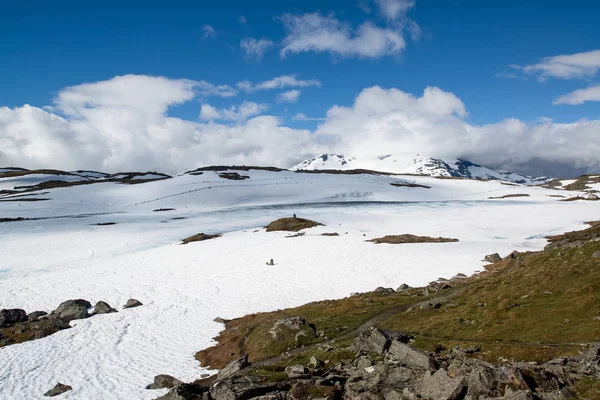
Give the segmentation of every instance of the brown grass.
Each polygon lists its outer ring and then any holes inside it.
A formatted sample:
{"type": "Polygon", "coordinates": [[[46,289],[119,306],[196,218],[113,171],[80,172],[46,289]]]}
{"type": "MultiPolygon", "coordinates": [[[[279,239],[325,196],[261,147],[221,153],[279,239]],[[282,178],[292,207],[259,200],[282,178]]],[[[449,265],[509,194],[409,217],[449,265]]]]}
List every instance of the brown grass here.
{"type": "Polygon", "coordinates": [[[189,243],[203,241],[217,238],[221,236],[220,234],[216,234],[212,235],[208,234],[200,233],[189,237],[182,240],[182,244],[187,244],[189,243]]]}
{"type": "Polygon", "coordinates": [[[530,197],[530,195],[528,194],[508,194],[506,195],[505,195],[497,197],[488,197],[488,199],[498,199],[513,198],[526,197],[530,197]]]}
{"type": "Polygon", "coordinates": [[[434,237],[424,236],[419,236],[408,234],[403,234],[401,235],[387,235],[383,237],[367,240],[368,242],[372,242],[378,244],[384,243],[389,244],[402,244],[425,243],[437,243],[458,242],[459,240],[455,238],[434,237]]]}
{"type": "Polygon", "coordinates": [[[400,187],[419,188],[423,188],[430,189],[431,187],[432,186],[423,185],[412,183],[401,183],[393,182],[389,184],[396,187],[400,187]]]}
{"type": "Polygon", "coordinates": [[[318,226],[323,224],[314,221],[302,218],[282,218],[277,220],[270,223],[266,228],[266,232],[279,231],[292,231],[296,232],[301,230],[310,228],[318,226]]]}

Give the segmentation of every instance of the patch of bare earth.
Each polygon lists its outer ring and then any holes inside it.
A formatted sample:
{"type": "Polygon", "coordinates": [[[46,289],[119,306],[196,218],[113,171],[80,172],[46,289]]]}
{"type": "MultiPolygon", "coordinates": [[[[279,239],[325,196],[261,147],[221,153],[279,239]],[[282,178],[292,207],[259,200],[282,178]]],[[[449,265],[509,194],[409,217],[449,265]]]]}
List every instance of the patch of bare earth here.
{"type": "Polygon", "coordinates": [[[378,244],[384,243],[389,244],[402,244],[425,243],[439,243],[458,242],[459,240],[455,238],[434,237],[424,236],[420,236],[409,234],[403,234],[401,235],[387,235],[383,237],[367,240],[368,242],[372,242],[378,244]]]}
{"type": "Polygon", "coordinates": [[[266,227],[266,232],[281,231],[291,231],[295,232],[299,231],[303,229],[312,228],[323,224],[310,220],[302,218],[295,218],[282,218],[272,222],[266,227]]]}

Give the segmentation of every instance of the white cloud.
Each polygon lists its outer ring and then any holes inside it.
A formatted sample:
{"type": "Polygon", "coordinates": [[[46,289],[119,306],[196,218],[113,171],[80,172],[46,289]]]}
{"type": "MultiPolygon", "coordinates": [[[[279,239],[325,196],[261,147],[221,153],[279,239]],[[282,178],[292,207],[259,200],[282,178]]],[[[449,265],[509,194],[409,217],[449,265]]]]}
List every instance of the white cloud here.
{"type": "Polygon", "coordinates": [[[324,118],[315,118],[307,117],[305,114],[301,113],[297,113],[292,119],[292,120],[297,121],[323,121],[326,119],[324,118]]]}
{"type": "Polygon", "coordinates": [[[278,95],[276,99],[277,102],[282,103],[296,103],[301,93],[301,91],[297,90],[293,90],[287,91],[278,95]]]}
{"type": "Polygon", "coordinates": [[[216,38],[216,32],[214,28],[210,25],[207,24],[203,26],[203,30],[204,34],[203,35],[203,39],[212,38],[212,39],[216,38]]]}
{"type": "Polygon", "coordinates": [[[593,86],[583,89],[576,90],[572,92],[562,96],[561,96],[552,103],[556,105],[561,104],[579,105],[590,101],[600,102],[600,85],[596,85],[598,86],[593,86]]]}
{"type": "Polygon", "coordinates": [[[383,15],[383,16],[389,20],[396,20],[402,17],[404,17],[407,11],[415,6],[415,0],[375,0],[375,2],[380,9],[380,11],[383,15]]]}
{"type": "Polygon", "coordinates": [[[401,32],[396,29],[381,28],[370,22],[364,22],[355,31],[349,23],[341,22],[332,15],[324,16],[319,13],[309,13],[302,15],[284,14],[281,18],[287,34],[283,41],[284,46],[280,53],[282,57],[303,52],[330,52],[337,55],[350,57],[355,56],[363,58],[377,58],[388,55],[398,55],[404,50],[406,44],[401,32]]]}
{"type": "Polygon", "coordinates": [[[241,40],[240,47],[242,51],[247,57],[254,58],[260,60],[268,49],[273,46],[273,41],[263,38],[259,40],[254,38],[248,37],[241,40]]]}
{"type": "Polygon", "coordinates": [[[252,92],[264,90],[281,89],[288,87],[321,87],[321,82],[315,79],[307,80],[300,80],[296,78],[296,75],[284,75],[265,81],[257,83],[252,83],[248,81],[242,81],[237,84],[237,87],[241,90],[248,92],[252,92]]]}
{"type": "Polygon", "coordinates": [[[245,16],[244,15],[240,15],[238,18],[238,22],[242,24],[246,24],[247,22],[247,20],[245,16]]]}
{"type": "Polygon", "coordinates": [[[590,51],[567,55],[561,55],[543,58],[539,63],[521,66],[522,65],[513,65],[509,66],[528,75],[536,75],[541,82],[549,78],[572,79],[584,78],[595,76],[600,69],[600,50],[590,51]]]}
{"type": "Polygon", "coordinates": [[[399,90],[374,87],[362,90],[352,107],[332,107],[327,113],[326,121],[318,127],[314,134],[330,144],[330,150],[354,156],[373,156],[392,153],[422,154],[436,157],[463,158],[485,165],[498,166],[503,169],[529,172],[533,164],[545,163],[545,167],[561,164],[563,173],[577,169],[581,172],[600,170],[600,137],[596,134],[600,128],[600,120],[580,120],[566,125],[549,122],[531,124],[514,119],[506,119],[496,123],[476,125],[464,121],[462,117],[467,115],[464,105],[455,95],[437,88],[427,88],[421,97],[417,97],[399,90]]]}
{"type": "MultiPolygon", "coordinates": [[[[0,165],[31,168],[94,169],[115,172],[121,170],[155,170],[176,173],[203,165],[225,164],[268,165],[287,167],[312,156],[328,152],[338,152],[358,157],[397,153],[418,154],[450,158],[465,158],[477,163],[525,172],[538,165],[542,172],[558,166],[555,174],[567,176],[569,171],[596,172],[600,169],[600,120],[581,120],[562,125],[546,118],[530,124],[512,118],[484,125],[470,124],[465,118],[468,114],[464,103],[454,94],[435,87],[426,88],[422,94],[415,95],[398,90],[373,87],[363,89],[350,106],[332,106],[314,132],[286,127],[279,118],[269,115],[257,115],[266,112],[266,105],[247,102],[231,108],[217,108],[204,103],[200,121],[169,117],[169,107],[195,100],[199,82],[144,76],[128,75],[104,81],[70,87],[60,91],[51,111],[27,105],[14,108],[0,107],[0,165]]],[[[299,113],[293,120],[314,120],[299,113]]]]}
{"type": "Polygon", "coordinates": [[[266,104],[260,104],[252,102],[248,102],[244,101],[240,106],[232,106],[228,109],[218,109],[208,104],[201,105],[200,120],[220,120],[241,122],[245,121],[251,117],[259,115],[268,110],[269,106],[266,104]]]}

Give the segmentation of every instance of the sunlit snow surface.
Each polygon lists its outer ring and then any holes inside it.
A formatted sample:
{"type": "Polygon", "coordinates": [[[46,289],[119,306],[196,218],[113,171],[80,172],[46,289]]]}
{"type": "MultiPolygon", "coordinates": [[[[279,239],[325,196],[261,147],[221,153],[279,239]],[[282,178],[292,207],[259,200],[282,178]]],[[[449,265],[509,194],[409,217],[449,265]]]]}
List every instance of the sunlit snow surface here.
{"type": "Polygon", "coordinates": [[[338,298],[379,286],[420,285],[461,272],[469,274],[483,268],[482,256],[496,251],[503,256],[514,250],[536,250],[545,246],[544,236],[585,227],[582,222],[599,218],[597,202],[561,202],[549,195],[562,192],[535,187],[509,186],[500,183],[420,177],[387,177],[368,175],[336,175],[249,171],[250,180],[226,181],[213,172],[136,185],[105,183],[49,190],[44,202],[0,202],[0,217],[25,217],[33,220],[0,224],[0,308],[23,308],[27,311],[55,309],[65,299],[103,300],[120,309],[118,314],[102,315],[71,323],[74,327],[45,338],[0,349],[0,399],[37,399],[59,381],[71,385],[74,390],[60,396],[64,399],[151,399],[167,392],[144,390],[156,374],[167,373],[189,382],[205,372],[194,358],[194,352],[210,346],[223,325],[212,322],[215,317],[232,318],[255,312],[284,308],[326,298],[338,298]],[[287,238],[283,232],[267,233],[261,228],[273,220],[294,214],[326,224],[307,231],[305,237],[287,238]],[[375,245],[364,240],[389,234],[405,233],[459,238],[461,242],[440,244],[375,245]],[[180,246],[181,239],[200,232],[225,234],[219,239],[180,246]],[[145,304],[141,307],[122,311],[120,306],[132,296],[145,304]],[[431,189],[390,186],[399,180],[429,185],[431,189]],[[530,197],[496,200],[486,199],[513,193],[529,193],[530,197]],[[320,237],[323,232],[339,232],[339,237],[320,237]],[[159,208],[176,208],[168,212],[152,212],[159,208]],[[110,226],[96,226],[102,222],[116,222],[110,226]],[[276,266],[265,265],[272,257],[276,266]]]}

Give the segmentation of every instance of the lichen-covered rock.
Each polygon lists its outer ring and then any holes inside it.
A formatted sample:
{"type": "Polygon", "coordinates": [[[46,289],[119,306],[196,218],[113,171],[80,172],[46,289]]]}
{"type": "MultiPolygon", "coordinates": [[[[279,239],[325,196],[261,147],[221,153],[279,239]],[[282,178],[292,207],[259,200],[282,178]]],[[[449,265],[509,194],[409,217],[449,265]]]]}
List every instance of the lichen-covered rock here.
{"type": "Polygon", "coordinates": [[[44,396],[49,397],[54,397],[64,393],[72,390],[72,387],[68,385],[65,385],[61,383],[57,383],[53,388],[45,393],[44,396]]]}
{"type": "Polygon", "coordinates": [[[25,311],[21,309],[2,309],[0,312],[0,328],[3,327],[8,326],[13,324],[27,321],[27,315],[25,311]]]}
{"type": "Polygon", "coordinates": [[[183,382],[172,376],[164,374],[159,375],[155,376],[153,383],[147,386],[146,389],[152,390],[159,389],[170,389],[178,386],[184,383],[183,382]]]}
{"type": "Polygon", "coordinates": [[[390,346],[389,351],[389,355],[399,362],[407,366],[432,371],[436,370],[436,362],[424,352],[399,341],[393,341],[390,346]]]}
{"type": "Polygon", "coordinates": [[[93,315],[103,314],[114,313],[118,312],[117,310],[113,308],[107,303],[103,301],[98,301],[94,307],[94,310],[92,314],[93,315]]]}
{"type": "Polygon", "coordinates": [[[69,322],[73,320],[84,319],[90,316],[88,311],[91,307],[91,303],[89,301],[81,299],[74,300],[68,300],[60,304],[58,308],[52,313],[52,316],[57,317],[65,321],[65,322],[69,322]]]}
{"type": "Polygon", "coordinates": [[[466,388],[465,387],[463,376],[459,376],[451,377],[445,369],[440,369],[432,374],[428,371],[424,376],[418,392],[421,397],[428,400],[454,400],[460,398],[466,388]]]}
{"type": "Polygon", "coordinates": [[[221,380],[233,375],[241,370],[247,366],[249,366],[248,360],[248,356],[245,355],[240,358],[230,363],[218,373],[217,380],[221,380]]]}
{"type": "Polygon", "coordinates": [[[144,304],[135,299],[129,299],[123,307],[123,309],[138,307],[143,305],[144,304]]]}
{"type": "Polygon", "coordinates": [[[209,400],[209,388],[204,386],[191,383],[193,384],[182,384],[177,386],[173,388],[166,394],[162,396],[155,399],[156,400],[209,400]]]}

